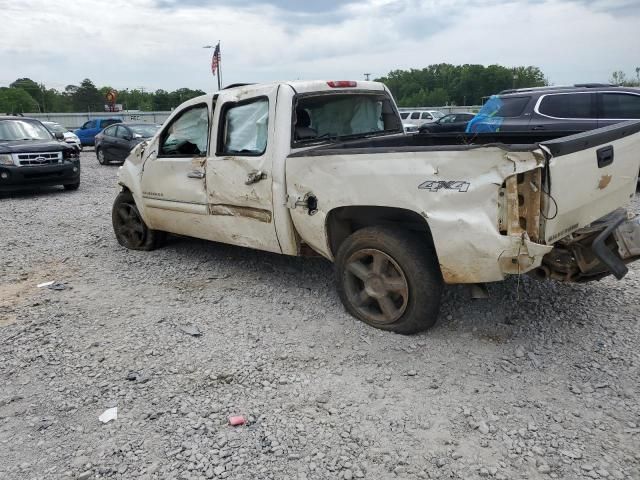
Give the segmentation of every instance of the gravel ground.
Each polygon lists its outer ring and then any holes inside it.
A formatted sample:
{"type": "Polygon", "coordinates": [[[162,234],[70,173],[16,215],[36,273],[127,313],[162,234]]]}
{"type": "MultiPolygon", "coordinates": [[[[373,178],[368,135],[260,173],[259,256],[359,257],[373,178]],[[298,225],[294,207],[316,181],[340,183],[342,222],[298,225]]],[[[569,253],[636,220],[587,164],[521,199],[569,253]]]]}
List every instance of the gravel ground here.
{"type": "Polygon", "coordinates": [[[165,248],[152,252],[130,252],[118,246],[110,228],[110,208],[116,193],[116,166],[99,167],[92,151],[83,153],[82,185],[76,193],[53,189],[1,197],[0,235],[5,251],[0,268],[0,479],[270,479],[561,478],[640,479],[639,342],[640,264],[636,264],[621,283],[611,279],[584,285],[542,284],[524,277],[489,286],[491,299],[471,302],[463,287],[447,287],[440,320],[430,332],[408,338],[372,329],[345,314],[334,289],[331,264],[320,258],[290,258],[186,238],[171,238],[165,248]],[[103,425],[97,417],[116,406],[119,418],[103,425]],[[227,426],[231,415],[245,415],[247,426],[227,426]],[[39,282],[55,280],[65,289],[35,288],[39,282]]]}

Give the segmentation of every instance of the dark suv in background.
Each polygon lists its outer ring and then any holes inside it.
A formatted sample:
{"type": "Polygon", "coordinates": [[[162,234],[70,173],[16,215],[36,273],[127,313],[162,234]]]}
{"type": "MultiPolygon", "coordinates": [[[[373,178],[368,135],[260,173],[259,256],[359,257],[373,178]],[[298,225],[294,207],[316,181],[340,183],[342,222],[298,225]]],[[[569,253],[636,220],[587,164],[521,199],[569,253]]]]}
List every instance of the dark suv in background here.
{"type": "Polygon", "coordinates": [[[598,128],[633,119],[640,119],[640,88],[623,87],[606,84],[577,84],[579,85],[506,90],[489,98],[479,113],[467,126],[467,133],[510,132],[560,132],[570,134],[598,128]]]}

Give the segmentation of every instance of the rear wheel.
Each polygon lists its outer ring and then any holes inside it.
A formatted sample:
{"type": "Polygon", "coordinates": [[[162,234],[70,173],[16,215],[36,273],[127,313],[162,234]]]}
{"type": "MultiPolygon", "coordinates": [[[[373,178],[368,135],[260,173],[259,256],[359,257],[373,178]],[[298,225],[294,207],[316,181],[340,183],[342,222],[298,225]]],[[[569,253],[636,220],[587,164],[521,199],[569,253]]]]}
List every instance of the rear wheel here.
{"type": "Polygon", "coordinates": [[[120,192],[115,200],[112,211],[112,222],[115,235],[120,245],[130,249],[150,251],[162,245],[165,237],[165,233],[160,231],[150,229],[144,222],[130,192],[120,192]]]}
{"type": "Polygon", "coordinates": [[[64,184],[63,186],[65,190],[69,191],[73,191],[78,189],[80,185],[80,181],[76,183],[68,184],[64,184]]]}
{"type": "Polygon", "coordinates": [[[99,164],[104,165],[108,163],[108,162],[105,157],[103,149],[98,147],[97,149],[96,147],[96,153],[99,164]]]}
{"type": "Polygon", "coordinates": [[[435,253],[424,237],[409,231],[397,231],[387,227],[369,227],[357,231],[345,240],[339,249],[336,259],[336,278],[340,297],[348,312],[357,318],[374,327],[403,334],[412,334],[429,328],[436,322],[439,309],[443,282],[435,253]]]}

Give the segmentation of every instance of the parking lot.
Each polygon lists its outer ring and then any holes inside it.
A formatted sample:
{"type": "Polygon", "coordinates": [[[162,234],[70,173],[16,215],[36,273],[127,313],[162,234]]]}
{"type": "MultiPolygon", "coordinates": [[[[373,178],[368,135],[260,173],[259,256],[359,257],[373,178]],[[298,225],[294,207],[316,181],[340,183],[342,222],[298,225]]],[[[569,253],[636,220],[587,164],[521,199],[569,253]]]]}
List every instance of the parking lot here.
{"type": "MultiPolygon", "coordinates": [[[[171,237],[165,248],[151,252],[133,252],[118,246],[111,229],[111,204],[117,192],[115,165],[99,167],[92,149],[82,152],[82,184],[76,192],[56,188],[0,196],[4,259],[0,264],[0,434],[1,449],[0,479],[200,479],[209,478],[268,479],[561,478],[640,479],[640,330],[637,323],[640,300],[640,263],[632,264],[625,280],[606,279],[588,284],[541,283],[525,277],[489,286],[490,299],[471,302],[465,287],[447,287],[438,324],[426,333],[409,338],[373,329],[347,315],[335,292],[331,263],[319,258],[292,258],[186,238],[171,237]],[[108,408],[118,408],[118,418],[104,425],[97,418],[108,408]],[[245,415],[248,425],[228,427],[229,416],[245,415]],[[53,288],[36,286],[54,280],[53,288]]],[[[638,195],[632,209],[640,210],[638,195]]]]}

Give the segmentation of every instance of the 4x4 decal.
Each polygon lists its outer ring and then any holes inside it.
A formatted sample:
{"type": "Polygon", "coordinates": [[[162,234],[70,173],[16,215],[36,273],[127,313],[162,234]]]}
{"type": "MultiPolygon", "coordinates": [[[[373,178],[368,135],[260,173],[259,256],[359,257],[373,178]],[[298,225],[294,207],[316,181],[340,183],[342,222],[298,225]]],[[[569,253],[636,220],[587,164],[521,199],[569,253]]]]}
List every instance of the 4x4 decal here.
{"type": "Polygon", "coordinates": [[[465,181],[438,181],[428,180],[417,187],[420,189],[427,190],[431,192],[437,192],[442,189],[451,190],[456,190],[462,193],[467,192],[470,186],[470,183],[465,181]]]}

